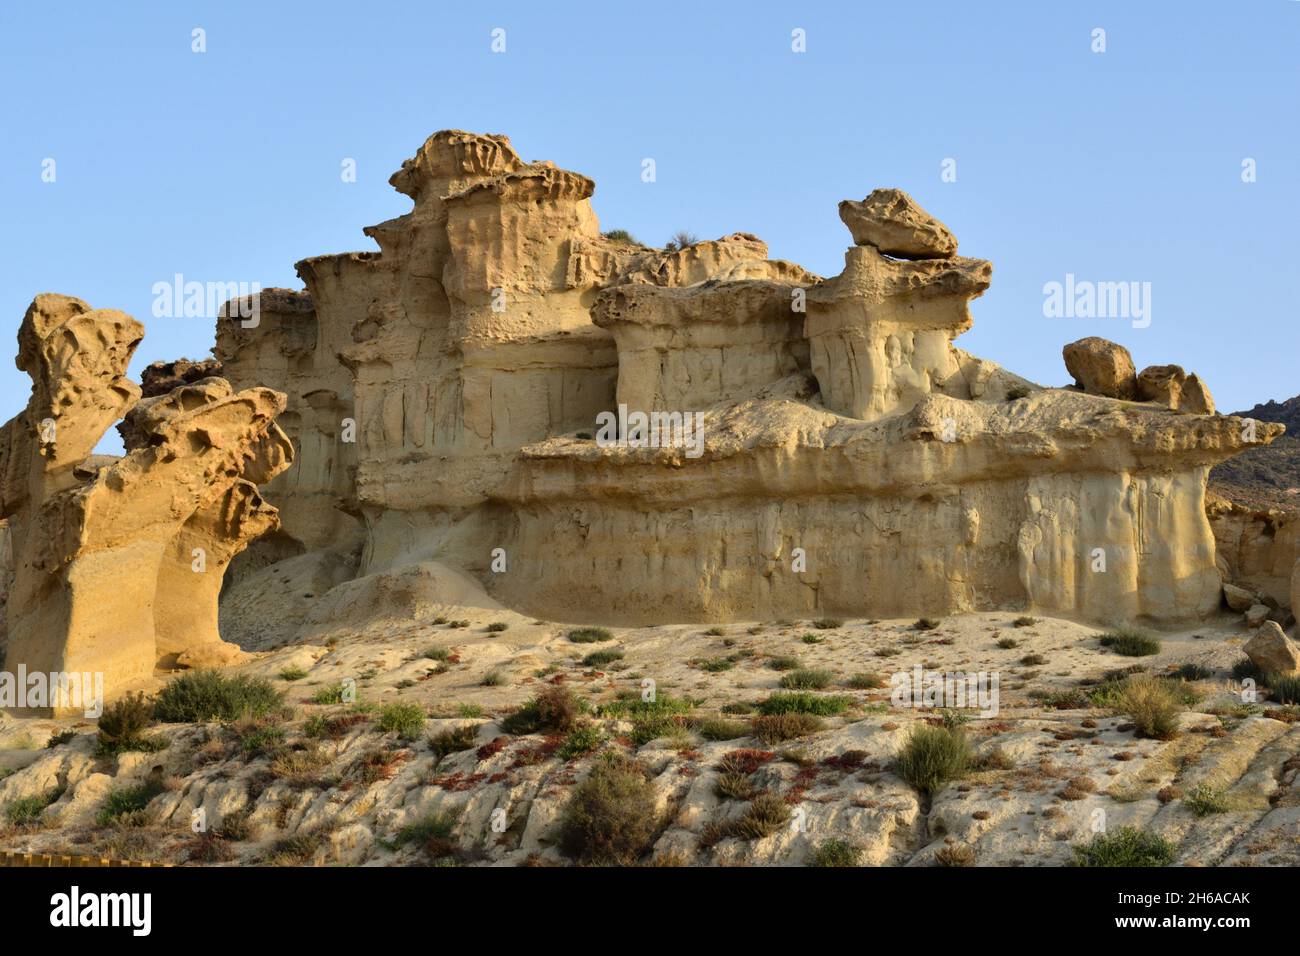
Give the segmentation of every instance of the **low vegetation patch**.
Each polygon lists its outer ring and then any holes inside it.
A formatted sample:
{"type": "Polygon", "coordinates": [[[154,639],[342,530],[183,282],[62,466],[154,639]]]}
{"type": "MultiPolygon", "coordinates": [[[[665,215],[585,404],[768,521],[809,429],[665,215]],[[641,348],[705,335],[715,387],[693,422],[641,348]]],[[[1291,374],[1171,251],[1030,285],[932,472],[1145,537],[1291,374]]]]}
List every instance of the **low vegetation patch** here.
{"type": "Polygon", "coordinates": [[[765,715],[800,713],[821,716],[833,716],[843,713],[851,702],[849,698],[841,696],[815,694],[804,691],[795,692],[778,692],[771,695],[759,705],[760,712],[765,715]]]}
{"type": "Polygon", "coordinates": [[[863,848],[855,843],[835,838],[831,838],[821,842],[814,849],[810,858],[809,865],[816,867],[832,867],[839,868],[860,866],[864,852],[863,848]]]}
{"type": "Polygon", "coordinates": [[[567,638],[574,643],[599,643],[613,640],[614,636],[609,630],[599,627],[585,627],[568,631],[567,638]]]}
{"type": "Polygon", "coordinates": [[[403,702],[393,702],[382,707],[379,712],[378,725],[380,731],[384,733],[397,733],[403,740],[414,740],[422,731],[426,715],[423,708],[413,703],[403,702]]]}
{"type": "Polygon", "coordinates": [[[780,681],[780,687],[788,689],[822,689],[828,686],[833,680],[833,675],[829,670],[821,669],[799,668],[783,675],[780,681]]]}
{"type": "Polygon", "coordinates": [[[1166,866],[1173,862],[1175,851],[1173,845],[1164,838],[1150,832],[1127,826],[1113,833],[1098,834],[1090,843],[1073,847],[1076,865],[1086,867],[1155,867],[1166,866]]]}
{"type": "Polygon", "coordinates": [[[12,800],[5,808],[5,816],[9,824],[15,826],[30,826],[38,823],[43,812],[63,795],[64,788],[57,787],[42,793],[12,800]]]}
{"type": "Polygon", "coordinates": [[[1192,812],[1199,817],[1225,812],[1230,809],[1230,804],[1226,796],[1223,792],[1205,784],[1201,784],[1188,791],[1183,798],[1182,802],[1192,812]]]}
{"type": "Polygon", "coordinates": [[[439,760],[449,754],[468,750],[474,748],[478,733],[478,728],[474,725],[462,725],[443,731],[429,738],[429,746],[439,760]]]}
{"type": "Polygon", "coordinates": [[[114,789],[109,792],[104,805],[97,816],[97,824],[102,827],[114,823],[139,824],[145,822],[142,816],[145,808],[151,800],[163,791],[162,783],[152,778],[138,785],[114,789]]]}
{"type": "Polygon", "coordinates": [[[549,685],[519,709],[502,720],[501,725],[507,733],[518,735],[542,732],[555,733],[566,733],[573,727],[582,710],[582,705],[569,689],[561,685],[549,685]]]}
{"type": "Polygon", "coordinates": [[[930,725],[916,725],[897,757],[897,773],[920,792],[931,795],[942,789],[947,783],[964,775],[973,760],[969,742],[962,730],[930,725]]]}
{"type": "Polygon", "coordinates": [[[824,729],[824,722],[818,717],[812,714],[793,712],[758,716],[751,721],[750,728],[751,734],[766,744],[777,743],[816,733],[824,729]]]}
{"type": "Polygon", "coordinates": [[[1116,630],[1102,635],[1099,639],[1101,645],[1120,655],[1133,657],[1154,655],[1160,653],[1161,645],[1158,639],[1144,632],[1132,630],[1116,630]]]}
{"type": "Polygon", "coordinates": [[[97,751],[102,755],[110,755],[133,751],[153,752],[165,748],[167,743],[165,738],[146,735],[145,731],[154,718],[154,705],[139,692],[122,698],[105,708],[98,721],[97,751]]]}
{"type": "Polygon", "coordinates": [[[601,649],[588,654],[581,660],[584,666],[597,668],[602,667],[624,658],[624,652],[616,649],[601,649]]]}
{"type": "Polygon", "coordinates": [[[575,790],[564,812],[560,830],[560,847],[567,854],[584,863],[619,865],[633,863],[649,849],[658,824],[658,816],[654,787],[641,766],[623,757],[611,754],[597,762],[588,776],[575,790]]]}
{"type": "Polygon", "coordinates": [[[1145,674],[1134,674],[1124,679],[1113,694],[1113,705],[1116,710],[1130,718],[1139,737],[1164,740],[1172,739],[1177,733],[1179,716],[1183,709],[1184,704],[1175,682],[1145,674]]]}
{"type": "Polygon", "coordinates": [[[174,679],[159,693],[154,702],[154,717],[165,723],[188,723],[214,720],[233,721],[242,718],[264,716],[282,705],[282,695],[267,680],[243,675],[226,676],[214,670],[199,670],[185,673],[174,679]]]}

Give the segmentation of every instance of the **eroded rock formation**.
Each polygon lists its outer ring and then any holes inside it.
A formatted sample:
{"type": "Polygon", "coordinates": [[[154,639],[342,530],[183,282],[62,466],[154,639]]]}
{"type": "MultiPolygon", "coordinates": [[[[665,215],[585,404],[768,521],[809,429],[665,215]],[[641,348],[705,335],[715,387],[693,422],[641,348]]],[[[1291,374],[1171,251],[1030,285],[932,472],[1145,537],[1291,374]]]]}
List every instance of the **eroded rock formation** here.
{"type": "MultiPolygon", "coordinates": [[[[34,382],[28,406],[0,430],[0,515],[8,521],[14,544],[13,583],[7,602],[6,672],[102,673],[105,693],[114,697],[162,664],[227,662],[240,652],[221,641],[216,628],[217,599],[225,563],[250,539],[275,524],[275,510],[259,498],[253,483],[286,468],[293,452],[272,421],[284,406],[284,396],[264,386],[236,392],[222,379],[206,378],[141,401],[141,389],[126,378],[126,367],[144,332],[139,323],[119,311],[94,310],[77,298],[46,294],[35,298],[20,327],[18,364],[34,382]],[[122,415],[127,454],[120,458],[91,454],[104,431],[122,415]]],[[[49,710],[77,710],[52,701],[49,710]]]]}
{"type": "MultiPolygon", "coordinates": [[[[366,230],[380,250],[311,258],[297,265],[307,291],[285,292],[254,328],[223,322],[216,352],[236,386],[269,385],[289,393],[285,429],[299,449],[300,466],[263,490],[281,510],[296,574],[318,574],[329,560],[357,555],[357,575],[408,574],[411,566],[440,563],[469,574],[505,605],[558,619],[627,622],[713,620],[822,613],[892,615],[1008,607],[1100,620],[1195,618],[1218,608],[1222,590],[1203,496],[1207,469],[1244,447],[1239,420],[1211,414],[1212,401],[1193,376],[1136,374],[1128,354],[1105,349],[1074,366],[1085,390],[1041,388],[953,345],[972,322],[969,303],[990,286],[992,266],[959,255],[952,233],[899,190],[881,190],[839,209],[853,239],[842,274],[822,280],[791,263],[769,260],[765,244],[749,233],[662,251],[601,233],[591,208],[592,180],[543,162],[524,162],[505,137],[445,131],[433,135],[390,181],[415,202],[410,213],[366,230]],[[694,457],[670,441],[649,448],[635,429],[602,441],[597,417],[621,407],[636,414],[702,416],[703,452],[694,457]],[[312,553],[323,557],[313,570],[298,567],[312,553]]],[[[1269,442],[1281,428],[1264,424],[1255,439],[1269,442]]]]}

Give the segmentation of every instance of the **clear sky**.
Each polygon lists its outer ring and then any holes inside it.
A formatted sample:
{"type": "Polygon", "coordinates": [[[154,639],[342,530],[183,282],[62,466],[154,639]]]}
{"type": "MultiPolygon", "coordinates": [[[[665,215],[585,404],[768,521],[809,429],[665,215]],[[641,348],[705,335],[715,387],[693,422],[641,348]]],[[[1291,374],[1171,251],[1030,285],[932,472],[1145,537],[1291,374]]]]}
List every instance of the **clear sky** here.
{"type": "MultiPolygon", "coordinates": [[[[975,326],[957,344],[1046,385],[1067,383],[1060,346],[1088,334],[1123,342],[1140,366],[1175,362],[1204,376],[1225,412],[1300,393],[1300,277],[1295,238],[1300,212],[1300,2],[860,2],[626,3],[268,2],[4,3],[0,18],[0,318],[9,346],[30,298],[42,291],[63,292],[135,315],[148,329],[131,373],[153,360],[205,356],[214,336],[211,318],[153,318],[153,286],[180,273],[188,280],[300,287],[292,263],[313,254],[375,248],[360,230],[411,208],[385,181],[435,129],[507,133],[524,159],[550,159],[597,181],[593,204],[602,224],[658,245],[680,228],[706,239],[742,229],[762,236],[772,252],[827,276],[839,272],[849,238],[835,205],[882,185],[902,187],[955,232],[962,253],[994,261],[993,288],[974,304],[975,326]],[[1125,318],[1046,317],[1044,284],[1080,281],[1150,283],[1150,325],[1125,318]],[[655,159],[657,181],[642,182],[642,159],[655,159]],[[206,53],[192,52],[194,28],[205,30],[206,53]],[[505,53],[492,52],[493,29],[505,29],[505,53]],[[791,50],[794,29],[806,31],[806,53],[791,50]],[[356,182],[343,182],[342,162],[356,160],[356,182]],[[1246,159],[1254,160],[1255,182],[1242,182],[1246,159]]],[[[0,364],[0,419],[18,411],[30,385],[8,360],[0,364]]]]}

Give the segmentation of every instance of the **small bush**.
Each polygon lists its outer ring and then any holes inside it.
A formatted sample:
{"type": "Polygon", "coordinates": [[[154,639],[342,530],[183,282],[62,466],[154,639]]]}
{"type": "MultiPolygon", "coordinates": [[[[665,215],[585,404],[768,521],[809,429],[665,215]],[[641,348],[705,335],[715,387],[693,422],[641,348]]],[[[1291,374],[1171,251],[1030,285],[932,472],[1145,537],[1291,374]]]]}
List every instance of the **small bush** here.
{"type": "Polygon", "coordinates": [[[973,865],[975,860],[975,850],[967,844],[951,844],[945,846],[935,853],[934,860],[937,866],[944,867],[968,867],[973,865]]]}
{"type": "Polygon", "coordinates": [[[78,735],[75,730],[70,728],[60,732],[53,733],[47,741],[46,745],[46,749],[51,749],[68,743],[78,735]]]}
{"type": "Polygon", "coordinates": [[[1231,808],[1225,793],[1202,783],[1188,791],[1182,801],[1196,816],[1201,817],[1224,812],[1231,808]]]}
{"type": "Polygon", "coordinates": [[[754,785],[748,774],[734,771],[727,771],[719,774],[714,785],[714,791],[717,796],[723,799],[734,799],[747,800],[754,796],[755,790],[754,785]]]}
{"type": "Polygon", "coordinates": [[[830,838],[817,845],[812,852],[809,865],[816,867],[832,867],[836,868],[855,867],[860,865],[864,852],[860,845],[835,838],[830,838]]]}
{"type": "Polygon", "coordinates": [[[413,740],[422,731],[426,715],[423,708],[413,703],[403,702],[394,702],[383,706],[380,710],[378,722],[379,730],[384,733],[397,733],[402,739],[413,740]]]}
{"type": "Polygon", "coordinates": [[[884,678],[878,675],[863,673],[859,673],[851,676],[846,682],[846,686],[852,689],[862,690],[875,689],[886,686],[886,682],[884,678]]]}
{"type": "Polygon", "coordinates": [[[101,810],[97,816],[97,824],[102,827],[114,822],[142,822],[136,815],[142,813],[150,801],[164,790],[160,781],[152,778],[138,785],[122,788],[116,788],[110,791],[101,810]],[[128,821],[126,817],[136,817],[128,821]]]}
{"type": "Polygon", "coordinates": [[[1032,626],[1038,623],[1037,619],[1030,616],[1017,617],[1013,622],[1013,626],[1019,628],[1032,626]]]}
{"type": "Polygon", "coordinates": [[[478,733],[477,725],[462,725],[451,729],[440,732],[429,739],[429,746],[439,760],[452,753],[473,749],[478,733]]]}
{"type": "Polygon", "coordinates": [[[824,642],[824,638],[811,633],[802,634],[801,640],[803,643],[811,645],[820,644],[824,642]]]}
{"type": "Polygon", "coordinates": [[[780,687],[787,689],[823,689],[831,683],[833,676],[830,671],[822,669],[815,669],[801,668],[784,674],[780,681],[780,687]]]}
{"type": "Polygon", "coordinates": [[[940,619],[921,618],[915,622],[912,626],[914,630],[923,631],[932,630],[938,627],[942,623],[940,619]]]}
{"type": "Polygon", "coordinates": [[[582,661],[584,666],[596,668],[602,667],[624,658],[624,652],[616,649],[603,649],[592,652],[584,657],[582,661]]]}
{"type": "Polygon", "coordinates": [[[668,241],[665,246],[665,251],[672,252],[686,249],[698,243],[698,238],[690,232],[679,230],[668,241]]]}
{"type": "Polygon", "coordinates": [[[640,766],[622,757],[611,756],[597,762],[589,775],[575,790],[565,810],[561,824],[560,845],[565,852],[582,862],[605,864],[628,864],[636,861],[649,847],[657,827],[657,807],[654,788],[640,766]]]}
{"type": "Polygon", "coordinates": [[[779,692],[771,695],[759,705],[760,712],[765,715],[800,713],[822,716],[835,716],[845,711],[850,701],[849,697],[821,695],[804,692],[779,692]]]}
{"type": "Polygon", "coordinates": [[[507,733],[516,735],[536,733],[542,731],[552,733],[565,733],[573,727],[581,710],[578,700],[569,689],[560,685],[549,685],[518,710],[501,721],[502,727],[507,733]]]}
{"type": "Polygon", "coordinates": [[[1171,676],[1177,679],[1185,681],[1199,681],[1208,679],[1213,676],[1213,670],[1196,663],[1188,663],[1180,666],[1171,676]]]}
{"type": "Polygon", "coordinates": [[[1102,635],[1099,639],[1101,645],[1120,655],[1133,657],[1154,655],[1159,653],[1161,648],[1160,641],[1154,637],[1143,632],[1128,630],[1117,630],[1102,635]]]}
{"type": "Polygon", "coordinates": [[[402,846],[414,843],[420,845],[433,859],[441,859],[455,854],[457,848],[454,839],[454,831],[458,821],[458,813],[454,811],[443,811],[430,814],[415,822],[405,825],[398,830],[392,842],[394,846],[402,846]]]}
{"type": "Polygon", "coordinates": [[[828,630],[838,629],[843,626],[844,622],[842,619],[832,618],[820,618],[812,622],[812,626],[817,629],[828,630]]]}
{"type": "Polygon", "coordinates": [[[728,658],[712,658],[702,660],[697,662],[696,666],[701,670],[712,673],[727,671],[734,667],[735,662],[728,658]]]}
{"type": "Polygon", "coordinates": [[[1014,638],[1008,637],[1002,637],[997,642],[998,647],[1005,650],[1014,649],[1020,646],[1020,641],[1014,638]]]}
{"type": "Polygon", "coordinates": [[[756,717],[750,723],[751,733],[761,741],[768,744],[781,742],[816,733],[824,728],[824,722],[815,715],[795,712],[764,715],[756,717]]]}
{"type": "Polygon", "coordinates": [[[577,726],[570,730],[555,752],[562,759],[569,760],[577,758],[597,749],[605,741],[605,734],[597,725],[589,723],[581,726],[577,726]]]}
{"type": "Polygon", "coordinates": [[[799,667],[799,662],[797,658],[793,656],[776,656],[768,659],[767,666],[770,668],[779,671],[785,671],[794,669],[799,667]]]}
{"type": "Polygon", "coordinates": [[[1175,857],[1174,847],[1163,837],[1127,825],[1118,831],[1107,834],[1099,834],[1088,844],[1073,847],[1076,865],[1086,867],[1153,867],[1170,865],[1175,857]]]}
{"type": "Polygon", "coordinates": [[[212,669],[185,673],[171,681],[154,700],[155,719],[169,723],[189,723],[213,720],[232,721],[242,718],[264,716],[282,704],[282,695],[265,679],[239,675],[228,677],[212,669]]]}
{"type": "Polygon", "coordinates": [[[1169,681],[1143,674],[1126,677],[1115,696],[1115,708],[1132,720],[1137,736],[1155,739],[1168,740],[1176,736],[1179,715],[1182,710],[1182,704],[1175,686],[1169,681]]]}
{"type": "Polygon", "coordinates": [[[278,676],[283,680],[287,682],[294,682],[305,678],[308,674],[307,670],[299,666],[291,666],[283,668],[280,672],[278,676]]]}
{"type": "Polygon", "coordinates": [[[453,629],[462,629],[470,627],[470,621],[463,619],[458,620],[452,620],[447,623],[447,627],[453,629]]]}
{"type": "Polygon", "coordinates": [[[506,631],[510,625],[504,622],[493,622],[486,626],[486,631],[492,633],[498,633],[506,631]]]}
{"type": "Polygon", "coordinates": [[[503,686],[506,682],[505,677],[498,671],[491,671],[483,676],[480,681],[480,686],[489,687],[503,686]]]}
{"type": "Polygon", "coordinates": [[[425,649],[422,653],[423,658],[446,663],[451,656],[451,652],[448,648],[441,646],[432,646],[425,649]]]}
{"type": "Polygon", "coordinates": [[[754,799],[741,817],[733,822],[729,834],[744,839],[755,840],[769,836],[777,832],[787,824],[791,815],[790,806],[780,797],[773,794],[762,794],[754,799]]]}
{"type": "Polygon", "coordinates": [[[1006,392],[1006,401],[1016,401],[1028,397],[1031,391],[1027,386],[1021,385],[1015,385],[1008,388],[1006,392]]]}
{"type": "Polygon", "coordinates": [[[711,718],[700,721],[694,728],[705,740],[718,741],[730,740],[745,736],[749,733],[749,725],[743,721],[720,718],[711,718]]]}
{"type": "Polygon", "coordinates": [[[642,245],[628,230],[622,229],[614,229],[601,233],[605,238],[613,242],[630,245],[642,245]]]}
{"type": "Polygon", "coordinates": [[[1036,653],[1026,655],[1021,658],[1019,664],[1027,666],[1038,666],[1047,663],[1047,658],[1036,653]]]}
{"type": "Polygon", "coordinates": [[[16,799],[7,804],[5,811],[6,818],[12,826],[28,826],[38,823],[43,812],[63,795],[64,788],[57,787],[43,793],[16,799]]]}
{"type": "Polygon", "coordinates": [[[917,725],[897,756],[897,772],[918,791],[932,795],[942,789],[949,781],[961,777],[971,764],[972,758],[969,742],[962,731],[926,725],[917,725]]]}
{"type": "Polygon", "coordinates": [[[712,626],[705,631],[704,633],[709,636],[721,636],[725,634],[725,629],[719,626],[712,626]]]}
{"type": "Polygon", "coordinates": [[[140,692],[122,698],[105,708],[98,721],[98,750],[104,754],[115,754],[127,751],[149,749],[144,732],[154,718],[154,707],[140,692]]]}
{"type": "Polygon", "coordinates": [[[1267,675],[1263,682],[1270,690],[1270,699],[1276,702],[1284,704],[1293,704],[1300,703],[1300,674],[1287,675],[1274,673],[1267,675]]]}
{"type": "Polygon", "coordinates": [[[572,643],[598,643],[613,640],[614,636],[607,629],[598,627],[585,627],[569,631],[567,637],[572,643]]]}

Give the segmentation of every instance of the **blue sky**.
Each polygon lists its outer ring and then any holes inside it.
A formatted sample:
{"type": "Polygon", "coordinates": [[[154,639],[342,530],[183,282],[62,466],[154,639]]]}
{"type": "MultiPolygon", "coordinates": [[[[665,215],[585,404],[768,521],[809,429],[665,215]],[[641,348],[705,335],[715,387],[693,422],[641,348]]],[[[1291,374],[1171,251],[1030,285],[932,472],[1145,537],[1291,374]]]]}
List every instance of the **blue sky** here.
{"type": "MultiPolygon", "coordinates": [[[[793,259],[824,276],[839,272],[849,238],[835,205],[882,185],[904,188],[954,231],[962,253],[994,261],[993,288],[974,304],[975,326],[957,344],[1047,385],[1067,383],[1060,346],[1085,335],[1102,335],[1129,346],[1138,365],[1177,363],[1206,377],[1222,411],[1300,393],[1300,272],[1295,248],[1300,192],[1300,1],[1250,0],[1236,3],[626,3],[174,2],[5,4],[0,13],[0,318],[9,346],[31,296],[53,290],[129,312],[147,324],[132,372],[157,359],[204,356],[212,343],[211,319],[151,317],[152,286],[173,277],[300,287],[292,263],[313,254],[375,248],[360,230],[411,208],[385,181],[430,133],[443,127],[506,133],[525,159],[549,159],[594,178],[600,222],[658,245],[680,228],[707,238],[743,229],[765,238],[774,257],[793,259]],[[1082,280],[1151,282],[1151,324],[1137,329],[1127,319],[1045,318],[1043,285],[1071,274],[1082,280]],[[206,30],[207,53],[191,53],[191,30],[206,30]],[[807,52],[791,52],[791,30],[806,30],[807,52]],[[491,52],[491,30],[506,29],[506,52],[491,52]],[[657,182],[640,181],[645,157],[656,159],[657,182]],[[357,182],[341,181],[343,159],[356,159],[357,182]],[[956,160],[956,182],[940,180],[945,159],[956,160]],[[46,158],[56,160],[56,182],[41,181],[46,158]],[[1095,28],[1105,29],[1106,52],[1092,52],[1095,28]],[[1246,158],[1256,161],[1257,181],[1241,181],[1246,158]]],[[[7,361],[0,364],[0,418],[14,414],[26,400],[29,381],[7,361]]]]}

